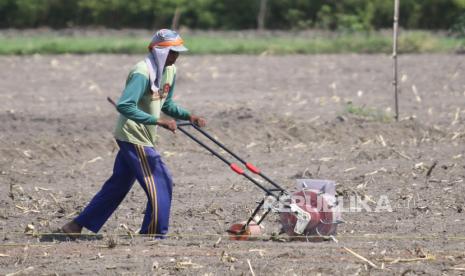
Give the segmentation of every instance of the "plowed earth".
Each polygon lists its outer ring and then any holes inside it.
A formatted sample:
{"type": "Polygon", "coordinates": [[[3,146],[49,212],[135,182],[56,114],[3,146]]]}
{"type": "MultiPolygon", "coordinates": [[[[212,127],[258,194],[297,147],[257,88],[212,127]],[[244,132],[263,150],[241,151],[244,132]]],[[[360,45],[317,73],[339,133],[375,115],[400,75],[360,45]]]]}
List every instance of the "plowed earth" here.
{"type": "Polygon", "coordinates": [[[288,189],[293,190],[297,177],[336,180],[338,194],[343,197],[345,223],[339,226],[337,240],[317,243],[271,240],[266,238],[279,230],[277,215],[271,215],[266,219],[263,240],[244,242],[229,241],[225,231],[230,225],[247,217],[263,193],[179,132],[174,135],[162,130],[157,148],[170,168],[175,182],[169,239],[154,241],[146,237],[130,237],[127,233],[136,231],[142,220],[146,197],[137,183],[101,231],[101,239],[79,239],[75,241],[52,241],[44,239],[41,233],[50,233],[78,214],[110,175],[116,151],[111,135],[117,114],[106,101],[106,96],[116,98],[120,95],[128,70],[143,57],[122,55],[77,55],[37,56],[0,58],[0,274],[19,272],[34,275],[61,275],[234,274],[271,274],[275,275],[404,274],[457,275],[465,271],[464,161],[465,155],[465,84],[464,57],[453,55],[409,55],[400,57],[400,122],[393,121],[392,61],[387,55],[246,56],[182,56],[178,61],[176,101],[208,120],[207,130],[245,159],[257,165],[267,175],[288,189]],[[364,256],[364,260],[350,252],[364,256]]]}

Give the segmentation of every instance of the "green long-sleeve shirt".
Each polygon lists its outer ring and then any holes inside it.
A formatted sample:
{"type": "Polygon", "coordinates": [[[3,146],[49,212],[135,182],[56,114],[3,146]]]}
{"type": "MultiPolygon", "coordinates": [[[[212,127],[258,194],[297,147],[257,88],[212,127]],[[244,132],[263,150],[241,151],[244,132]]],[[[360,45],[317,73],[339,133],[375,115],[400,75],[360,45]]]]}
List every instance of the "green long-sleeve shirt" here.
{"type": "Polygon", "coordinates": [[[173,96],[175,84],[176,70],[175,65],[167,66],[164,71],[159,92],[151,92],[148,70],[146,63],[142,60],[133,68],[129,74],[126,82],[126,86],[117,104],[117,109],[120,113],[115,130],[115,138],[119,140],[145,146],[154,146],[157,137],[155,125],[162,112],[176,119],[187,120],[190,115],[188,111],[176,104],[173,100],[173,96]]]}

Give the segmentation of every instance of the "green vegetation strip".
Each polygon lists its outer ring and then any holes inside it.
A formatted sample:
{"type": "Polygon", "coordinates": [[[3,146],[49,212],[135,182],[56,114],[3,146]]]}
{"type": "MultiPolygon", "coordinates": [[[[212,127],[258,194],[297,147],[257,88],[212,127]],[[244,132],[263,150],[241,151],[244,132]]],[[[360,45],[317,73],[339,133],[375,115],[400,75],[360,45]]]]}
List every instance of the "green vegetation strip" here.
{"type": "MultiPolygon", "coordinates": [[[[316,35],[312,37],[295,35],[289,36],[280,35],[274,36],[250,36],[227,35],[229,33],[217,33],[219,34],[185,35],[184,38],[187,46],[190,50],[189,54],[271,54],[275,55],[288,54],[322,54],[345,53],[390,53],[392,49],[392,37],[387,33],[361,33],[316,35]]],[[[98,53],[117,53],[128,54],[145,53],[147,49],[148,38],[136,36],[113,35],[99,36],[65,36],[44,34],[36,36],[0,36],[0,55],[60,54],[67,53],[83,54],[98,53]]],[[[465,45],[465,39],[455,38],[429,32],[417,31],[413,32],[404,32],[399,38],[399,53],[450,53],[463,52],[465,45]]]]}
{"type": "Polygon", "coordinates": [[[385,112],[378,109],[362,106],[357,106],[352,103],[353,102],[347,102],[345,108],[344,113],[354,115],[363,118],[375,121],[383,122],[387,123],[392,121],[392,119],[393,119],[391,115],[385,112]]]}

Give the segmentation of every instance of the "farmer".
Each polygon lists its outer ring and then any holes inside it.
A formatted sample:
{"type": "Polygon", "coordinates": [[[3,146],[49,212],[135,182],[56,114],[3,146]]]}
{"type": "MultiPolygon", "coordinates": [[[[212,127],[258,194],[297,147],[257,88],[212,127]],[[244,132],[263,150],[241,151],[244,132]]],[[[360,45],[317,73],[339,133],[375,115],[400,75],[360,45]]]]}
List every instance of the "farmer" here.
{"type": "Polygon", "coordinates": [[[161,29],[154,35],[148,48],[150,52],[144,61],[138,62],[128,75],[125,88],[116,106],[119,114],[114,135],[119,146],[119,151],[116,157],[112,176],[105,182],[102,188],[95,196],[79,216],[62,227],[63,232],[69,234],[80,234],[83,226],[93,232],[98,232],[125,197],[136,180],[140,183],[148,198],[145,214],[139,233],[152,235],[158,238],[162,238],[168,233],[169,218],[172,194],[172,179],[169,171],[155,148],[156,132],[157,125],[169,130],[174,133],[177,127],[175,120],[159,118],[162,112],[176,119],[187,120],[201,127],[205,126],[206,122],[203,118],[194,115],[178,105],[173,101],[176,73],[176,68],[174,64],[180,52],[187,51],[180,36],[174,31],[166,29],[161,29]]]}

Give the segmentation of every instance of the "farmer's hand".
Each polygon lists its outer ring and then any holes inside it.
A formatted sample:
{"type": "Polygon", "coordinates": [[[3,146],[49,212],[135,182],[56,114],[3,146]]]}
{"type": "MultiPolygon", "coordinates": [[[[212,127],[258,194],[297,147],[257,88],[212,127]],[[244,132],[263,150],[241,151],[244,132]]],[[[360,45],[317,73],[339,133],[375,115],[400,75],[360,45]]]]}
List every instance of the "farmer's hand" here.
{"type": "Polygon", "coordinates": [[[175,120],[169,119],[159,119],[156,124],[175,133],[176,129],[177,129],[177,125],[175,120]]]}
{"type": "Polygon", "coordinates": [[[205,127],[206,125],[206,120],[203,118],[198,116],[192,115],[191,115],[189,119],[190,122],[200,127],[205,127]]]}

